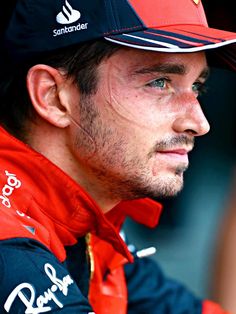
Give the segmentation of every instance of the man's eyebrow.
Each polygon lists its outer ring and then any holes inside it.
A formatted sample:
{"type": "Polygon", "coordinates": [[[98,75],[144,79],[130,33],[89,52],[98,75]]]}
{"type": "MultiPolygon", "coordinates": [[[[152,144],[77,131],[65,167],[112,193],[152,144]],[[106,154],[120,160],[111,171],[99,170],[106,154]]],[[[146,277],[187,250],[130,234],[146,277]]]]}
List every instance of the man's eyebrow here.
{"type": "MultiPolygon", "coordinates": [[[[159,64],[153,65],[149,67],[139,68],[139,69],[134,71],[134,75],[141,74],[164,73],[162,74],[176,74],[183,75],[187,73],[187,71],[185,65],[181,64],[171,64],[168,63],[164,64],[159,64]]],[[[209,75],[209,68],[207,67],[200,72],[199,78],[207,79],[209,75]]]]}
{"type": "Polygon", "coordinates": [[[184,65],[180,64],[173,64],[165,63],[163,64],[159,64],[153,65],[149,67],[139,68],[139,69],[134,71],[134,75],[137,74],[146,74],[157,73],[176,74],[180,74],[182,75],[186,73],[186,69],[184,65]]]}

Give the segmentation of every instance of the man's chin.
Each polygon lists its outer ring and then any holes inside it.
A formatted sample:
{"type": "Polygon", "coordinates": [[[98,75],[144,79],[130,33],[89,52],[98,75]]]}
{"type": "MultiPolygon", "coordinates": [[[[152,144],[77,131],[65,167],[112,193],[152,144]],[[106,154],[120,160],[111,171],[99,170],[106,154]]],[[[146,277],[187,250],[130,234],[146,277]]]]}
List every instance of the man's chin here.
{"type": "Polygon", "coordinates": [[[167,198],[176,196],[183,188],[184,183],[183,176],[183,171],[178,170],[176,173],[171,175],[164,179],[155,186],[153,190],[153,194],[154,198],[167,198]]]}
{"type": "Polygon", "coordinates": [[[119,192],[119,198],[126,200],[136,199],[148,197],[148,198],[157,199],[173,197],[177,195],[181,191],[183,187],[183,166],[180,170],[180,168],[169,171],[159,172],[159,176],[151,176],[142,181],[137,178],[134,180],[127,181],[123,181],[122,185],[119,183],[119,188],[115,189],[119,192]]]}

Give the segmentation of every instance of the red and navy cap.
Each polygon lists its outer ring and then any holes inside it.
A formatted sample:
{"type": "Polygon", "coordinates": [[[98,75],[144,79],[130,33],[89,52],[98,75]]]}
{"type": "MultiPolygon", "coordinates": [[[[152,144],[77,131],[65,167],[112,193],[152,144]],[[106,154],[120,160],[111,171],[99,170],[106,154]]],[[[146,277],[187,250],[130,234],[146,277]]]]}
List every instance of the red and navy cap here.
{"type": "Polygon", "coordinates": [[[17,0],[5,33],[4,45],[9,54],[16,60],[26,59],[34,55],[89,41],[103,38],[113,43],[135,48],[161,52],[177,53],[194,52],[227,46],[227,48],[219,51],[218,56],[236,71],[236,33],[210,28],[208,26],[201,0],[81,0],[17,0]]]}

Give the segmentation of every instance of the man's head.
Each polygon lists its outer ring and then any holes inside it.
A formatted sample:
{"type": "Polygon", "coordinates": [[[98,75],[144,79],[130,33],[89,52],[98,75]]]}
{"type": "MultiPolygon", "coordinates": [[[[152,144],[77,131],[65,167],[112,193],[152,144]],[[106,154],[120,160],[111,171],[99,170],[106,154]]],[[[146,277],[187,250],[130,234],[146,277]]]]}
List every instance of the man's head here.
{"type": "Polygon", "coordinates": [[[208,74],[208,69],[204,50],[231,43],[236,40],[236,34],[207,29],[200,1],[182,0],[186,5],[184,13],[178,12],[171,6],[172,1],[132,0],[107,1],[61,1],[61,6],[59,11],[59,2],[38,0],[31,7],[22,0],[18,4],[18,15],[14,14],[5,34],[5,46],[8,52],[8,58],[18,65],[22,73],[15,71],[15,65],[5,74],[10,75],[4,86],[5,92],[1,121],[11,132],[17,133],[16,121],[12,123],[8,110],[10,95],[19,95],[19,100],[13,102],[21,114],[16,111],[15,120],[18,120],[21,131],[18,135],[36,149],[44,154],[84,187],[106,211],[120,200],[144,197],[157,197],[174,195],[181,189],[183,182],[183,173],[188,165],[187,153],[193,148],[194,138],[208,132],[209,126],[197,100],[208,74]],[[26,81],[26,86],[21,108],[19,85],[23,88],[26,81]],[[19,15],[26,24],[19,26],[19,15]],[[47,18],[44,23],[35,22],[36,17],[41,20],[47,18]],[[183,25],[179,28],[173,26],[174,21],[183,25]],[[25,41],[23,36],[27,28],[29,32],[25,41]],[[150,14],[152,5],[157,13],[150,14]],[[191,11],[192,16],[186,16],[186,11],[191,11]],[[155,27],[161,20],[162,26],[155,27]],[[54,17],[53,23],[48,16],[54,17]],[[89,39],[95,39],[91,42],[85,42],[89,39]],[[43,3],[48,9],[43,8],[43,3]]]}

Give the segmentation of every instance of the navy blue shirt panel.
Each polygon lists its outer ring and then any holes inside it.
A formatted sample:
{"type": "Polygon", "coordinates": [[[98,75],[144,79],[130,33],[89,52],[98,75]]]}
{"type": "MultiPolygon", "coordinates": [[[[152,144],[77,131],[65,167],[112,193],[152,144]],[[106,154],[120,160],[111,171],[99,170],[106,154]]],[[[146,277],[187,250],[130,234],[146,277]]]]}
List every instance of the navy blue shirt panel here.
{"type": "Polygon", "coordinates": [[[87,298],[89,292],[90,272],[90,265],[87,256],[86,251],[87,251],[85,238],[80,238],[76,244],[72,246],[65,246],[67,258],[64,264],[75,281],[83,295],[87,298]]]}
{"type": "Polygon", "coordinates": [[[58,261],[54,255],[38,242],[30,239],[13,239],[9,240],[0,241],[0,313],[21,314],[25,313],[34,314],[42,313],[81,314],[94,313],[86,297],[87,289],[86,284],[81,282],[81,286],[86,290],[81,291],[78,286],[75,280],[64,265],[58,261]]]}
{"type": "Polygon", "coordinates": [[[125,267],[125,271],[128,289],[128,314],[202,314],[202,300],[197,298],[182,285],[165,277],[157,263],[150,258],[146,257],[142,258],[135,258],[134,264],[127,264],[125,267]]]}
{"type": "MultiPolygon", "coordinates": [[[[89,272],[86,254],[86,246],[83,238],[75,245],[71,247],[66,247],[67,255],[67,259],[64,263],[60,263],[53,254],[49,251],[43,245],[36,241],[28,239],[12,239],[8,240],[0,241],[0,313],[19,314],[28,312],[34,314],[46,312],[68,314],[83,314],[94,313],[87,299],[88,288],[89,284],[89,272]]],[[[135,263],[125,265],[125,271],[128,289],[128,314],[201,314],[202,310],[202,301],[197,298],[184,287],[176,282],[165,277],[157,264],[149,258],[135,259],[135,263]]]]}

